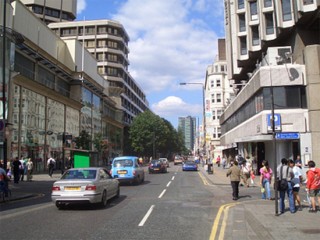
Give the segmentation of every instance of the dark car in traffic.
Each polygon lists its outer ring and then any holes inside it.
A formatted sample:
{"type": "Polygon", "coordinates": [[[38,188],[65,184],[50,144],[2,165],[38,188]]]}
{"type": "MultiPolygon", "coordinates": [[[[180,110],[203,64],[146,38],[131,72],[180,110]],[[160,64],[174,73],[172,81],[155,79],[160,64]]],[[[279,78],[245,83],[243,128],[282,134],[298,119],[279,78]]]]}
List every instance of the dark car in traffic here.
{"type": "Polygon", "coordinates": [[[149,173],[157,173],[155,172],[166,173],[167,171],[167,164],[162,160],[159,159],[155,160],[151,160],[151,162],[149,164],[148,169],[149,173]]]}

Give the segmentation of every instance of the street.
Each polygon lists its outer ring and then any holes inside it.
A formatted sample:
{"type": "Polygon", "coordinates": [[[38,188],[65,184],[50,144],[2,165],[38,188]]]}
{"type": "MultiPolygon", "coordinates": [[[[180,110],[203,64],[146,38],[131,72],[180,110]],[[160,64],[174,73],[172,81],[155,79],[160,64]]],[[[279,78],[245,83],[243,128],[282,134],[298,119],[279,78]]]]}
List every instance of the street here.
{"type": "Polygon", "coordinates": [[[181,166],[171,166],[167,174],[146,174],[145,184],[139,185],[130,185],[122,184],[120,198],[111,200],[107,208],[103,209],[97,206],[72,206],[60,212],[50,200],[50,192],[52,181],[35,182],[19,184],[39,184],[38,189],[46,195],[1,205],[1,224],[2,234],[8,239],[129,239],[209,239],[212,226],[218,206],[214,207],[214,195],[212,191],[208,191],[208,187],[203,184],[198,172],[181,172],[181,166]]]}
{"type": "Polygon", "coordinates": [[[174,166],[172,162],[168,173],[148,174],[145,167],[146,178],[144,183],[140,185],[121,184],[120,198],[111,200],[105,209],[98,206],[72,206],[59,211],[51,201],[50,197],[51,187],[54,180],[60,178],[58,173],[53,179],[46,175],[42,175],[42,179],[32,182],[21,182],[13,187],[12,191],[27,192],[34,192],[26,198],[0,204],[1,210],[0,222],[2,235],[9,239],[163,239],[167,240],[176,239],[193,239],[197,240],[218,239],[318,239],[319,230],[318,225],[319,214],[310,214],[304,201],[304,210],[291,215],[290,211],[280,216],[274,216],[274,201],[261,200],[260,191],[257,181],[249,187],[240,187],[240,200],[232,201],[230,181],[225,175],[226,169],[216,168],[213,174],[209,174],[201,167],[199,172],[182,172],[181,165],[174,166]]]}

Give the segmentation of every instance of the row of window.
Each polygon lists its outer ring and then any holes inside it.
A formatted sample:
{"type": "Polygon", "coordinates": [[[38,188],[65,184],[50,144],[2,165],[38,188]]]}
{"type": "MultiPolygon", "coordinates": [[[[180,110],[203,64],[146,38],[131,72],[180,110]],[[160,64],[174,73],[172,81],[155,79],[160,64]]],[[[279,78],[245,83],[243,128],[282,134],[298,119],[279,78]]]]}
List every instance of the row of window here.
{"type": "MultiPolygon", "coordinates": [[[[224,134],[255,115],[260,112],[264,110],[271,110],[272,107],[271,90],[270,86],[262,89],[256,94],[251,98],[239,109],[230,117],[226,121],[222,123],[222,133],[224,134]]],[[[274,95],[274,109],[280,109],[307,108],[306,97],[306,90],[304,86],[289,86],[285,87],[273,87],[274,95]]]]}
{"type": "MultiPolygon", "coordinates": [[[[75,19],[70,13],[62,11],[62,15],[60,10],[50,8],[46,6],[45,9],[45,15],[51,17],[56,18],[60,18],[60,13],[61,15],[61,19],[68,21],[73,21],[75,19]]],[[[31,8],[34,13],[39,14],[43,14],[43,10],[44,8],[43,6],[33,5],[32,4],[31,8]]]]}

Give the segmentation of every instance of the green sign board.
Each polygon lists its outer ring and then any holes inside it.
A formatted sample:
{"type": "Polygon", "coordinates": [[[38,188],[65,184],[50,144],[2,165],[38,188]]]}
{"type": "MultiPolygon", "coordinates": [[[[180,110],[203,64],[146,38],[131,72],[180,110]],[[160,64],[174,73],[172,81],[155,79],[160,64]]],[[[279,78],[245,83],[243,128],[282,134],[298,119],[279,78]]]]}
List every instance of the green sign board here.
{"type": "Polygon", "coordinates": [[[74,168],[79,168],[90,167],[90,159],[89,152],[78,151],[74,151],[74,168]]]}

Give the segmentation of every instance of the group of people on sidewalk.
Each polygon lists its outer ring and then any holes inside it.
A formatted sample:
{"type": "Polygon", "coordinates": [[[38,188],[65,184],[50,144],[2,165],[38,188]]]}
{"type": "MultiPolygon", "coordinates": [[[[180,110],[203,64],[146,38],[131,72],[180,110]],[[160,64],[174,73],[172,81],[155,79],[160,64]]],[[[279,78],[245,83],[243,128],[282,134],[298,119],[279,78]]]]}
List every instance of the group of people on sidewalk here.
{"type": "MultiPolygon", "coordinates": [[[[285,196],[288,195],[290,213],[295,213],[297,210],[302,211],[302,206],[299,194],[300,188],[304,181],[306,184],[307,197],[309,202],[309,212],[313,213],[317,212],[316,205],[316,199],[318,200],[318,204],[320,209],[320,168],[315,168],[315,161],[308,161],[308,170],[306,174],[306,179],[303,179],[301,159],[298,157],[296,161],[290,159],[288,160],[285,158],[281,159],[281,163],[277,168],[277,179],[276,183],[279,185],[275,186],[280,196],[279,200],[280,202],[279,206],[281,215],[285,210],[285,196]]],[[[226,176],[230,178],[232,189],[232,194],[233,200],[239,200],[239,187],[241,179],[243,180],[245,186],[249,187],[249,179],[255,177],[250,163],[245,160],[240,163],[237,161],[231,161],[231,166],[227,171],[226,176]]],[[[264,160],[259,171],[260,175],[260,186],[262,199],[274,200],[271,197],[271,188],[273,172],[269,165],[268,161],[264,160]]]]}

